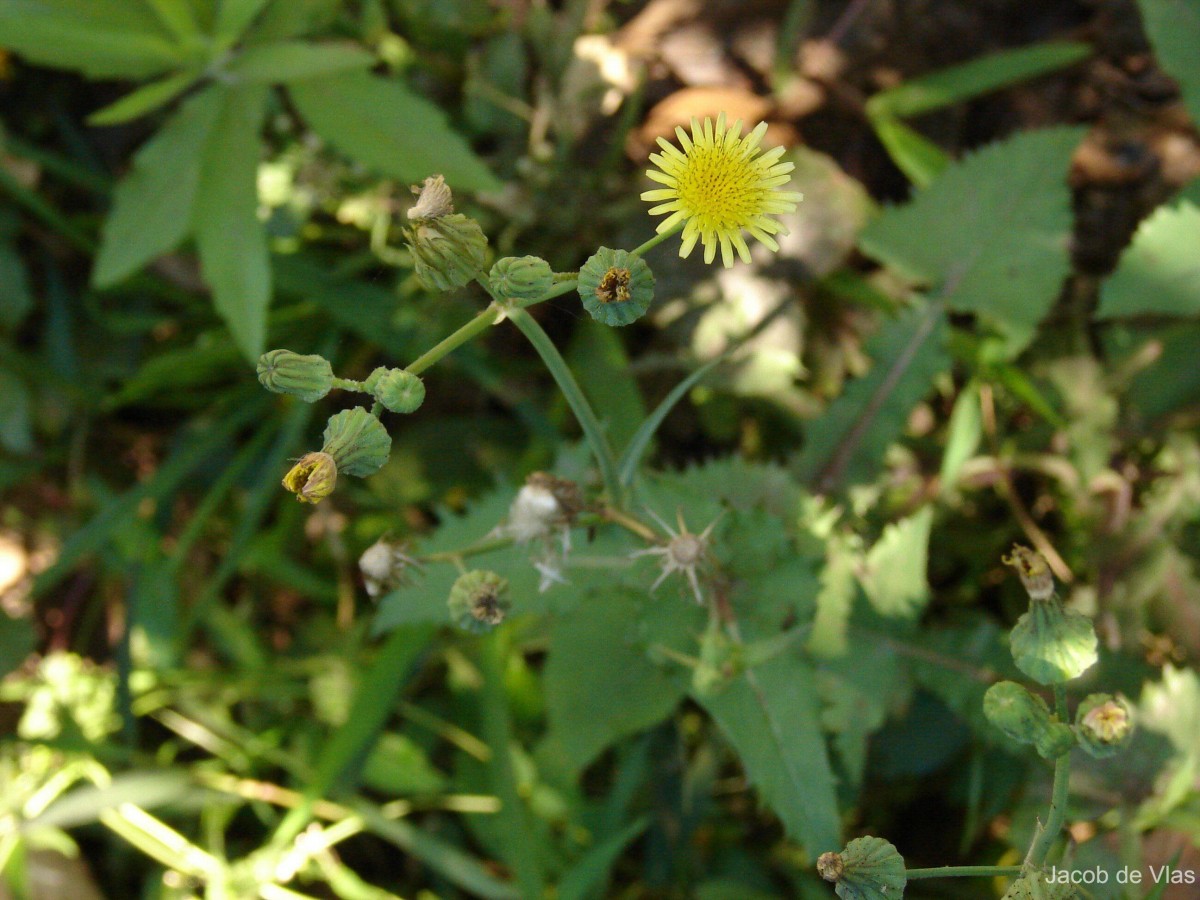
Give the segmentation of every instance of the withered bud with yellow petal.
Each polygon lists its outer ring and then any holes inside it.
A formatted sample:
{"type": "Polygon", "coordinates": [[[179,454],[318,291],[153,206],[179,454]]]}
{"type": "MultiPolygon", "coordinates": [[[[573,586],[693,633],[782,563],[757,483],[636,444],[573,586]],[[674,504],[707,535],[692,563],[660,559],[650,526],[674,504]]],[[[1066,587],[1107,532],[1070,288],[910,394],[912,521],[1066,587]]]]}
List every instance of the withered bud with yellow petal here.
{"type": "Polygon", "coordinates": [[[1038,601],[1050,600],[1055,591],[1053,576],[1045,559],[1041,554],[1025,546],[1014,544],[1011,555],[1002,557],[1002,561],[1016,570],[1031,600],[1038,601]]]}
{"type": "Polygon", "coordinates": [[[1133,723],[1131,710],[1123,698],[1105,694],[1091,694],[1082,701],[1076,711],[1076,731],[1083,749],[1095,758],[1106,758],[1115,754],[1132,739],[1133,723]]]}
{"type": "Polygon", "coordinates": [[[310,452],[303,456],[285,476],[282,483],[285,488],[297,495],[297,499],[303,502],[315,504],[331,494],[335,488],[338,472],[336,462],[332,456],[323,452],[310,452]]]}
{"type": "Polygon", "coordinates": [[[425,179],[423,186],[413,186],[412,191],[418,195],[417,203],[407,211],[407,218],[411,220],[434,219],[453,213],[452,194],[442,175],[436,175],[425,179]]]}

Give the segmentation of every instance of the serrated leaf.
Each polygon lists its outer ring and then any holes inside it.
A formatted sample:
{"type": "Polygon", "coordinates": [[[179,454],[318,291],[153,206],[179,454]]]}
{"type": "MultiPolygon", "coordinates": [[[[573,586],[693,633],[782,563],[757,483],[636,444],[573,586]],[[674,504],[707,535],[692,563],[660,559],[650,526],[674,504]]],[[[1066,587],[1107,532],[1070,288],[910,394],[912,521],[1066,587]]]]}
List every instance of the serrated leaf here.
{"type": "Polygon", "coordinates": [[[117,186],[112,210],[105,223],[92,282],[99,287],[109,286],[128,276],[159,255],[172,249],[182,241],[188,231],[206,143],[222,106],[222,89],[213,86],[189,99],[160,130],[135,156],[133,169],[117,186]]]}
{"type": "Polygon", "coordinates": [[[1195,51],[1200,44],[1200,7],[1192,0],[1137,0],[1144,27],[1158,61],[1166,71],[1180,83],[1185,103],[1194,123],[1200,123],[1200,60],[1195,51]]]}
{"type": "Polygon", "coordinates": [[[199,72],[187,71],[164,77],[159,80],[143,86],[113,103],[90,115],[87,120],[88,124],[95,126],[107,126],[122,123],[141,116],[164,105],[185,91],[199,76],[199,72]]]}
{"type": "Polygon", "coordinates": [[[261,130],[268,94],[266,86],[248,86],[224,90],[223,105],[206,144],[193,212],[192,223],[204,278],[212,291],[214,304],[245,357],[253,363],[264,350],[267,308],[271,297],[271,273],[265,229],[258,219],[257,172],[261,151],[261,130]]]}
{"type": "Polygon", "coordinates": [[[1130,247],[1122,254],[1117,269],[1103,285],[1097,316],[1101,318],[1145,314],[1184,316],[1200,314],[1200,208],[1186,199],[1175,204],[1161,207],[1141,224],[1130,247]]]}
{"type": "Polygon", "coordinates": [[[868,482],[878,470],[888,446],[899,437],[913,407],[929,390],[934,377],[949,367],[949,359],[943,348],[944,316],[937,308],[914,309],[888,322],[868,343],[867,351],[875,363],[865,376],[850,382],[822,416],[809,423],[804,447],[795,461],[799,477],[811,483],[816,491],[826,494],[846,484],[868,482]]]}
{"type": "Polygon", "coordinates": [[[160,30],[154,17],[138,3],[113,4],[107,0],[85,3],[75,0],[48,2],[44,0],[0,0],[0,45],[40,65],[79,71],[93,78],[145,78],[175,69],[183,62],[186,53],[160,30]]]}
{"type": "Polygon", "coordinates": [[[1069,240],[1072,225],[1071,196],[1066,181],[1068,162],[1084,131],[1062,127],[1024,133],[977,151],[948,169],[904,206],[890,208],[868,225],[859,242],[865,252],[918,282],[931,287],[950,309],[987,315],[1013,339],[1014,350],[1024,345],[1053,302],[1070,267],[1069,240]]]}
{"type": "Polygon", "coordinates": [[[349,43],[316,43],[301,41],[281,41],[247,48],[226,69],[237,80],[249,83],[278,83],[325,77],[350,70],[369,68],[375,61],[375,56],[359,46],[349,43]]]}
{"type": "Polygon", "coordinates": [[[826,562],[820,576],[820,589],[816,598],[816,609],[807,646],[810,653],[821,658],[836,658],[844,655],[847,650],[847,637],[849,620],[857,590],[855,572],[861,555],[851,538],[836,533],[826,543],[826,562]]]}
{"type": "Polygon", "coordinates": [[[891,617],[914,618],[922,611],[930,597],[927,570],[929,537],[933,518],[933,507],[928,505],[916,513],[886,527],[882,535],[866,554],[865,564],[859,578],[870,603],[881,615],[891,617]]]}
{"type": "Polygon", "coordinates": [[[398,81],[355,72],[290,84],[288,91],[305,121],[329,143],[366,165],[386,175],[414,183],[434,174],[442,174],[452,188],[470,191],[495,191],[501,183],[471,150],[464,139],[450,128],[442,111],[398,81]]]}
{"type": "Polygon", "coordinates": [[[840,848],[840,822],[834,782],[819,719],[816,678],[813,668],[798,652],[785,653],[740,674],[721,689],[692,695],[713,717],[736,749],[751,782],[783,823],[789,835],[803,844],[810,856],[840,848]]]}
{"type": "Polygon", "coordinates": [[[601,751],[619,739],[652,726],[669,715],[684,696],[686,683],[681,666],[652,662],[648,653],[659,642],[675,649],[689,641],[685,624],[689,619],[698,625],[695,607],[678,604],[679,615],[665,620],[660,615],[657,626],[646,621],[650,606],[664,603],[626,591],[590,598],[552,625],[544,682],[552,740],[557,742],[576,771],[582,771],[601,751]]]}

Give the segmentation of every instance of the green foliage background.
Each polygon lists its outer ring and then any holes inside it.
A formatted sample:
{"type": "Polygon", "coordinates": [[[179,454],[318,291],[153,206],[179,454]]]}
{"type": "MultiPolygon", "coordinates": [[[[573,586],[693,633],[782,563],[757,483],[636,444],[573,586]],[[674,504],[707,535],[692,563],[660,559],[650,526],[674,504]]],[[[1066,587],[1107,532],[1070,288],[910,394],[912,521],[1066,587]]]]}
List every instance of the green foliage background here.
{"type": "MultiPolygon", "coordinates": [[[[890,837],[913,865],[1018,863],[1049,792],[1049,768],[984,721],[981,697],[992,682],[1015,677],[1004,636],[1026,604],[999,558],[1017,540],[1051,552],[1066,600],[1096,619],[1107,649],[1071,695],[1119,689],[1138,709],[1141,731],[1127,758],[1086,764],[1073,787],[1069,821],[1093,822],[1075,863],[1115,868],[1193,859],[1200,844],[1200,626],[1200,445],[1197,441],[1200,181],[1162,192],[1108,272],[1087,271],[1078,259],[1080,152],[1096,122],[1038,121],[965,148],[938,145],[928,117],[1091,64],[1095,47],[1056,39],[982,55],[873,93],[856,123],[907,187],[878,206],[837,156],[792,146],[803,203],[781,254],[729,274],[653,254],[659,292],[651,316],[620,332],[591,322],[570,295],[540,306],[536,315],[575,373],[618,458],[632,517],[714,530],[705,584],[725,618],[713,620],[677,574],[652,591],[658,558],[629,556],[647,542],[594,513],[574,531],[563,583],[541,590],[529,547],[489,546],[526,474],[542,468],[598,492],[594,461],[553,379],[508,322],[427,372],[428,401],[416,415],[392,419],[393,457],[376,477],[345,482],[313,511],[279,489],[286,463],[312,447],[327,412],[258,389],[252,363],[270,346],[325,354],[347,378],[410,362],[483,308],[477,293],[428,294],[415,279],[398,231],[412,183],[440,172],[491,239],[494,256],[540,252],[559,270],[575,270],[598,245],[634,247],[652,234],[626,148],[646,117],[646,84],[628,90],[614,116],[595,103],[605,87],[572,50],[579,35],[608,35],[638,11],[635,4],[294,0],[0,0],[0,47],[5,49],[0,176],[0,543],[19,564],[0,613],[0,698],[10,733],[0,748],[0,881],[20,897],[57,872],[78,896],[211,897],[824,897],[814,859],[863,832],[890,837]],[[510,580],[512,618],[484,638],[454,632],[445,609],[457,554],[510,580]],[[373,606],[358,581],[357,556],[384,535],[426,562],[373,606]]],[[[1200,16],[1181,0],[1140,0],[1140,21],[1158,64],[1179,85],[1178,115],[1200,117],[1200,16]]],[[[763,92],[785,98],[795,53],[824,4],[778,3],[778,68],[763,92]]],[[[907,896],[999,897],[993,883],[910,888],[907,896]]]]}

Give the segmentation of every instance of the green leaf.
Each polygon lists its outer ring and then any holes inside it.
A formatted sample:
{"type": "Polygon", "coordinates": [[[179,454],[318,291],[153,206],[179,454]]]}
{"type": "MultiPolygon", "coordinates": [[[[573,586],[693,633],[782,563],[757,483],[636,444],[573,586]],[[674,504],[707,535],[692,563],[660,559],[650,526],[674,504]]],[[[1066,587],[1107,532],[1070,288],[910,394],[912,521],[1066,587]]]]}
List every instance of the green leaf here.
{"type": "Polygon", "coordinates": [[[20,256],[11,242],[3,240],[0,244],[0,330],[13,329],[22,322],[33,306],[33,298],[27,272],[20,256]]]}
{"type": "Polygon", "coordinates": [[[685,630],[678,626],[686,618],[695,619],[696,608],[678,604],[678,616],[655,627],[644,622],[651,609],[664,601],[649,600],[628,590],[593,598],[552,624],[544,681],[552,741],[557,741],[570,765],[579,772],[616,740],[643,730],[668,717],[686,693],[680,667],[650,661],[651,644],[660,643],[675,649],[691,642],[685,630]]]}
{"type": "Polygon", "coordinates": [[[15,618],[4,612],[0,612],[0,676],[8,675],[10,671],[18,667],[35,648],[37,637],[33,624],[28,618],[15,618]]]}
{"type": "Polygon", "coordinates": [[[925,137],[892,116],[880,114],[869,118],[877,136],[898,168],[918,187],[928,187],[950,163],[950,159],[942,149],[925,137]]]}
{"type": "Polygon", "coordinates": [[[375,61],[375,55],[352,43],[313,43],[301,41],[282,41],[246,48],[227,68],[228,73],[237,79],[249,83],[274,83],[299,81],[312,78],[320,78],[348,70],[369,68],[375,61]]]}
{"type": "Polygon", "coordinates": [[[216,34],[230,45],[238,39],[271,0],[217,0],[216,34]]]}
{"type": "Polygon", "coordinates": [[[956,484],[963,465],[975,454],[982,440],[982,412],[980,402],[979,385],[973,380],[963,388],[955,402],[947,427],[946,445],[942,460],[939,477],[943,491],[950,489],[956,484]]]}
{"type": "Polygon", "coordinates": [[[146,5],[155,13],[162,25],[181,41],[198,38],[201,36],[201,29],[189,0],[145,0],[146,5]]]}
{"type": "Polygon", "coordinates": [[[557,887],[557,900],[587,900],[603,887],[610,870],[628,844],[641,835],[648,825],[647,818],[640,818],[593,847],[564,874],[557,887]]]}
{"type": "Polygon", "coordinates": [[[1101,318],[1146,314],[1185,316],[1200,314],[1200,208],[1185,199],[1175,204],[1161,207],[1140,225],[1131,245],[1122,255],[1116,271],[1103,285],[1097,316],[1101,318]]]}
{"type": "Polygon", "coordinates": [[[92,78],[146,78],[177,68],[184,60],[185,52],[162,33],[155,18],[138,3],[123,3],[127,11],[114,6],[111,0],[97,0],[94,4],[73,0],[0,0],[0,46],[19,54],[36,64],[79,71],[92,78]]]}
{"type": "Polygon", "coordinates": [[[1001,326],[1020,349],[1051,306],[1070,268],[1069,239],[1072,225],[1071,196],[1065,179],[1069,160],[1083,133],[1080,128],[1053,128],[1021,134],[978,151],[946,170],[907,205],[889,209],[867,226],[859,242],[865,252],[918,282],[932,287],[951,309],[985,314],[1001,326]]]}
{"type": "Polygon", "coordinates": [[[817,491],[825,494],[845,484],[868,482],[878,470],[888,446],[900,436],[911,410],[929,390],[934,376],[949,367],[949,359],[943,348],[944,316],[937,308],[914,309],[888,322],[868,343],[867,350],[875,362],[868,374],[851,382],[821,417],[812,421],[806,431],[806,442],[795,463],[801,478],[811,481],[817,491]]]}
{"type": "Polygon", "coordinates": [[[1158,61],[1166,71],[1180,83],[1184,101],[1194,123],[1200,123],[1200,60],[1195,51],[1200,44],[1200,7],[1192,0],[1137,0],[1144,27],[1158,61]]]}
{"type": "Polygon", "coordinates": [[[927,569],[929,537],[933,518],[933,507],[928,505],[914,514],[887,526],[879,539],[866,554],[865,565],[858,576],[871,605],[882,615],[890,617],[916,618],[930,599],[930,590],[926,574],[927,569]]]}
{"type": "Polygon", "coordinates": [[[0,446],[16,454],[28,454],[34,447],[29,391],[25,384],[10,372],[0,369],[0,446]]]}
{"type": "Polygon", "coordinates": [[[164,77],[160,80],[143,86],[115,102],[88,116],[87,123],[96,126],[106,126],[118,124],[137,118],[166,104],[186,90],[199,77],[199,73],[194,71],[186,71],[164,77]]]}
{"type": "Polygon", "coordinates": [[[829,659],[840,657],[846,654],[849,621],[857,591],[855,571],[862,557],[852,537],[834,533],[826,542],[826,562],[820,576],[820,589],[816,598],[816,609],[807,645],[809,652],[816,656],[829,659]]]}
{"type": "Polygon", "coordinates": [[[623,447],[628,443],[646,414],[636,380],[630,368],[630,361],[621,338],[615,330],[588,318],[577,327],[565,356],[572,369],[580,374],[580,385],[604,426],[610,445],[614,447],[623,447]]]}
{"type": "Polygon", "coordinates": [[[355,72],[290,84],[289,92],[304,120],[327,141],[362,163],[386,175],[414,183],[439,172],[453,188],[470,191],[496,191],[502,184],[470,149],[465,140],[448,126],[443,112],[400,82],[355,72]]]}
{"type": "Polygon", "coordinates": [[[869,116],[886,115],[903,118],[936,110],[1076,63],[1090,55],[1093,50],[1089,44],[1071,42],[1048,42],[1006,51],[985,56],[908,81],[873,96],[866,102],[869,116]]]}
{"type": "Polygon", "coordinates": [[[264,350],[267,309],[271,293],[270,263],[265,229],[258,219],[257,170],[261,152],[260,133],[269,90],[263,85],[226,89],[225,101],[207,142],[193,213],[193,228],[204,276],[213,292],[214,304],[246,358],[253,363],[264,350]]]}
{"type": "Polygon", "coordinates": [[[820,724],[816,677],[812,666],[797,652],[785,653],[744,672],[721,689],[692,695],[713,717],[736,749],[748,776],[783,823],[789,836],[802,843],[810,856],[840,848],[840,823],[834,781],[820,724]]]}
{"type": "Polygon", "coordinates": [[[116,186],[113,207],[103,228],[101,245],[92,279],[97,287],[109,286],[128,276],[159,255],[176,247],[187,234],[200,173],[205,144],[222,106],[222,88],[211,87],[189,99],[135,156],[133,170],[116,186]]]}
{"type": "Polygon", "coordinates": [[[302,35],[316,33],[329,27],[342,4],[342,0],[279,0],[269,5],[262,15],[257,18],[247,38],[253,42],[283,40],[302,35]]]}

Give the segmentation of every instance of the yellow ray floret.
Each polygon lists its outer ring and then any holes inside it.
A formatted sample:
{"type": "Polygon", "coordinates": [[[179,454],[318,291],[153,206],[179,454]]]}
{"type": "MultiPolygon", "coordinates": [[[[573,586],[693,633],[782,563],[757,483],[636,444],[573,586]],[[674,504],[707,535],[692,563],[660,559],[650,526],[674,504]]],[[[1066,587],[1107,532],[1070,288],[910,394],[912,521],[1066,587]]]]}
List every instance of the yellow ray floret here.
{"type": "Polygon", "coordinates": [[[732,267],[734,248],[743,262],[750,262],[749,250],[742,233],[746,231],[774,252],[779,249],[772,235],[788,233],[784,227],[769,215],[793,212],[803,194],[778,189],[790,181],[794,163],[777,161],[784,151],[781,146],[760,154],[758,146],[768,126],[763,122],[743,138],[739,120],[728,129],[722,112],[714,125],[711,118],[705,118],[703,128],[693,117],[690,138],[682,128],[675,128],[682,150],[664,139],[657,140],[664,153],[652,153],[648,159],[658,168],[647,171],[647,176],[665,187],[641,193],[641,199],[653,202],[664,201],[648,210],[652,215],[671,214],[656,227],[659,234],[683,225],[680,257],[688,257],[698,240],[704,247],[706,264],[713,261],[719,244],[724,267],[732,267]]]}

